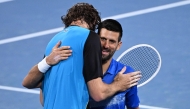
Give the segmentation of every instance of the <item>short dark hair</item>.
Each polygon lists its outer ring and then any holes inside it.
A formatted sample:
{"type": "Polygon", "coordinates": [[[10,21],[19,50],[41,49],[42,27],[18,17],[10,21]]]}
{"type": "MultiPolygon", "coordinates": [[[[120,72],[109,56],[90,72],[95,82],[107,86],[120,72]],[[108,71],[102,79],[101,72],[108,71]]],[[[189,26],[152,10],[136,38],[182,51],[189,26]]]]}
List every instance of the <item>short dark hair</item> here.
{"type": "Polygon", "coordinates": [[[101,19],[99,13],[93,6],[93,5],[86,3],[77,3],[68,10],[66,15],[61,17],[62,20],[65,25],[65,27],[68,27],[73,21],[82,20],[86,22],[89,26],[89,29],[94,31],[95,30],[97,25],[101,22],[101,19]]]}
{"type": "Polygon", "coordinates": [[[103,21],[98,25],[98,33],[100,36],[100,32],[102,28],[104,28],[110,31],[119,32],[119,35],[118,42],[120,42],[122,37],[123,32],[121,24],[117,21],[113,19],[107,19],[103,21]]]}

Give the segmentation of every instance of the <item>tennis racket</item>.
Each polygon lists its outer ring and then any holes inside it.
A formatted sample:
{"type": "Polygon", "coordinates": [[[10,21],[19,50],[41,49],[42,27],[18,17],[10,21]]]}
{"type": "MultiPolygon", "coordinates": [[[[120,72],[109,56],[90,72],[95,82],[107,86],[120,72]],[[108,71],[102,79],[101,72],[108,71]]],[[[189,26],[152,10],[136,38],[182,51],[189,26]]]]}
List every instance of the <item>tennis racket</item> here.
{"type": "Polygon", "coordinates": [[[153,46],[146,44],[140,44],[132,47],[123,52],[117,59],[117,61],[123,64],[131,67],[136,71],[141,71],[142,78],[138,81],[138,83],[137,87],[140,87],[146,84],[152,80],[158,73],[161,67],[161,57],[159,53],[153,46]]]}

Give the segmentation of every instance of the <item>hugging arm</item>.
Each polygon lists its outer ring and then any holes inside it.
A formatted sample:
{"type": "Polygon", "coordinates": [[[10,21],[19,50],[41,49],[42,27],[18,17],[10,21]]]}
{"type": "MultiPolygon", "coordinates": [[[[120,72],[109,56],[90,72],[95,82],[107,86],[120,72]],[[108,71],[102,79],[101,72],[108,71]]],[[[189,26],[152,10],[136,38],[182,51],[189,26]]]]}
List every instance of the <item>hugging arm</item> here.
{"type": "MultiPolygon", "coordinates": [[[[62,42],[58,42],[54,47],[52,50],[51,54],[43,59],[40,63],[43,61],[43,63],[44,61],[46,65],[50,67],[51,66],[57,64],[59,61],[67,59],[71,54],[72,52],[73,51],[68,48],[70,48],[69,46],[65,46],[59,47],[61,43],[62,42]]],[[[37,65],[33,66],[29,72],[28,73],[23,80],[22,85],[27,88],[31,89],[32,88],[39,88],[41,87],[41,83],[43,79],[43,74],[44,76],[45,71],[40,70],[39,65],[38,63],[37,65]]]]}
{"type": "Polygon", "coordinates": [[[43,73],[39,71],[38,66],[39,65],[35,65],[35,67],[34,65],[24,79],[22,83],[23,86],[30,89],[35,88],[40,88],[41,87],[41,83],[43,78],[43,73]]]}

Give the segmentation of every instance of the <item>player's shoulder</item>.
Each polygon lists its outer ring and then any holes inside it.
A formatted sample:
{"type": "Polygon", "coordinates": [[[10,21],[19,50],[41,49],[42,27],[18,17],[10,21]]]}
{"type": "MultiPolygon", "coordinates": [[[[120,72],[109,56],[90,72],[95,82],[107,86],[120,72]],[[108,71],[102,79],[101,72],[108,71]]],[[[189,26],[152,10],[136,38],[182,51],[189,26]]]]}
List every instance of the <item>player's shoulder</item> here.
{"type": "Polygon", "coordinates": [[[120,70],[125,66],[126,66],[127,69],[126,69],[125,73],[134,72],[134,68],[130,67],[132,66],[126,65],[122,64],[124,63],[119,62],[114,59],[112,59],[113,64],[116,66],[118,66],[116,67],[120,70]]]}
{"type": "Polygon", "coordinates": [[[63,30],[64,31],[68,32],[67,31],[71,34],[71,33],[74,34],[83,34],[85,32],[89,33],[91,31],[89,29],[85,28],[75,25],[72,25],[68,27],[63,30]]]}

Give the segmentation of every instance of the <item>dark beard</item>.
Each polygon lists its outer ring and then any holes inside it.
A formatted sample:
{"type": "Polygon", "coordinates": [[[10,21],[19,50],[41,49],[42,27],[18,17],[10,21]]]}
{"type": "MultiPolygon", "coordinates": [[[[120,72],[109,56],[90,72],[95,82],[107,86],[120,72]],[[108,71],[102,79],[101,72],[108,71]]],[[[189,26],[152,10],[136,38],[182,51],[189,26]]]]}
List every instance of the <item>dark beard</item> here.
{"type": "Polygon", "coordinates": [[[102,58],[102,64],[104,64],[113,56],[111,55],[106,56],[108,57],[102,58]]]}
{"type": "Polygon", "coordinates": [[[109,60],[111,59],[115,52],[114,50],[113,52],[111,52],[108,56],[103,58],[102,56],[102,64],[104,64],[109,60]]]}

